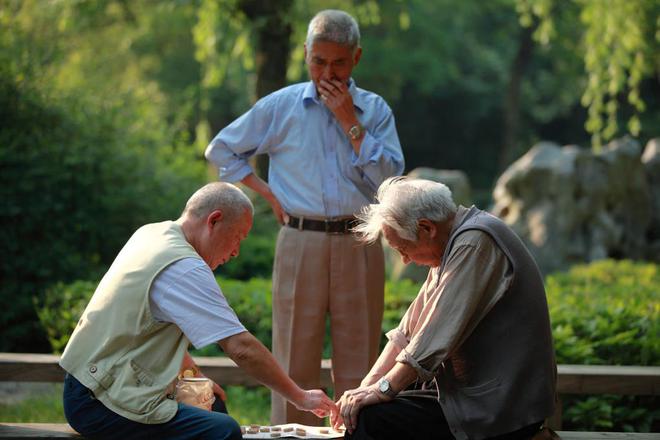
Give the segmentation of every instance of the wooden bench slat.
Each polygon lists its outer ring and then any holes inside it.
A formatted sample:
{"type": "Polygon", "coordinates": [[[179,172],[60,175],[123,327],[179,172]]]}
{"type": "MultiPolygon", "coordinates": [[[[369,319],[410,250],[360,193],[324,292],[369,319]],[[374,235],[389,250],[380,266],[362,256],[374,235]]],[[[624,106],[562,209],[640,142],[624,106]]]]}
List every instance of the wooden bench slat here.
{"type": "MultiPolygon", "coordinates": [[[[559,394],[607,394],[630,395],[660,395],[660,367],[644,366],[565,365],[559,365],[557,389],[559,394]]],[[[62,382],[64,373],[57,363],[59,359],[58,355],[42,354],[0,353],[0,381],[62,382]]],[[[207,376],[221,384],[234,385],[256,386],[260,384],[238,367],[231,359],[223,357],[195,357],[195,361],[207,376]]],[[[331,387],[331,360],[322,360],[321,379],[321,386],[325,388],[331,387]]]]}

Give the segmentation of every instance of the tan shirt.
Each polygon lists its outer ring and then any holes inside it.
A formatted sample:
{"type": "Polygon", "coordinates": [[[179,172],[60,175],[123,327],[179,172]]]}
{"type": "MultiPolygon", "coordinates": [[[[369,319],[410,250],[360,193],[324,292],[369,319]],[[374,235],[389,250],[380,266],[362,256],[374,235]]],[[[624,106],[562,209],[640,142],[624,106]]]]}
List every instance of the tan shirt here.
{"type": "MultiPolygon", "coordinates": [[[[475,229],[459,234],[441,275],[439,267],[431,268],[427,278],[418,295],[407,310],[398,327],[387,333],[389,340],[402,349],[396,360],[410,365],[417,371],[420,379],[424,381],[431,380],[440,368],[442,363],[460,346],[484,317],[499,300],[511,284],[513,275],[511,263],[487,233],[475,229]]],[[[458,225],[468,209],[460,206],[456,218],[458,225]]]]}

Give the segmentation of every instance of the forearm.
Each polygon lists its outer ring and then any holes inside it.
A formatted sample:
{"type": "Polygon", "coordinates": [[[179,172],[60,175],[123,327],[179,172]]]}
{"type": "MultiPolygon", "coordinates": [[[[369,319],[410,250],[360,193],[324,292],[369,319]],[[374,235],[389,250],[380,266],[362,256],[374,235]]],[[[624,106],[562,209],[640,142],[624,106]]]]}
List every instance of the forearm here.
{"type": "Polygon", "coordinates": [[[299,404],[304,398],[304,391],[299,387],[289,378],[276,361],[268,349],[252,335],[247,331],[220,341],[220,345],[230,358],[242,369],[261,383],[280,394],[289,401],[295,404],[299,404]]]}
{"type": "Polygon", "coordinates": [[[269,185],[262,179],[255,174],[251,173],[241,180],[240,182],[260,195],[269,202],[271,202],[276,198],[273,194],[269,185]]]}
{"type": "Polygon", "coordinates": [[[361,382],[361,386],[364,387],[371,385],[376,382],[394,367],[396,363],[396,357],[401,350],[398,346],[391,341],[389,341],[381,353],[379,357],[367,375],[361,382]]]}
{"type": "Polygon", "coordinates": [[[407,364],[398,362],[397,361],[393,367],[385,376],[388,380],[392,389],[393,390],[398,393],[405,389],[418,378],[417,372],[414,368],[407,364]]]}

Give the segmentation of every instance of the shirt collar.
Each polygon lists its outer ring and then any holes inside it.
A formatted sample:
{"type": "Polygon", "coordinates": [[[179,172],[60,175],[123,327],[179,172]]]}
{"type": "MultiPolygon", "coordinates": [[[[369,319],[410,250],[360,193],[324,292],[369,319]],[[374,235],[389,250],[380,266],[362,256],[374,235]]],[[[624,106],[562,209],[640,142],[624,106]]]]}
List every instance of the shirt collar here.
{"type": "MultiPolygon", "coordinates": [[[[302,96],[303,104],[307,106],[312,103],[321,104],[321,102],[318,96],[318,93],[314,85],[313,81],[310,80],[304,90],[302,96]]],[[[354,80],[351,78],[349,81],[349,93],[352,95],[354,107],[362,113],[364,112],[364,103],[358,91],[354,80]]]]}

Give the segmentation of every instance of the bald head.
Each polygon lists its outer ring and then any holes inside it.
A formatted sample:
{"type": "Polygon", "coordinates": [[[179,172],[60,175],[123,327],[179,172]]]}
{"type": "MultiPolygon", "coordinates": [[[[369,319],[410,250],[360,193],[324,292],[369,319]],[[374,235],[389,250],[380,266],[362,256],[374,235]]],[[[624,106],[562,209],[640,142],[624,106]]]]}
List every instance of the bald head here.
{"type": "Polygon", "coordinates": [[[180,217],[185,217],[189,216],[196,219],[201,219],[206,217],[212,212],[217,210],[222,211],[226,220],[230,221],[243,215],[246,211],[253,215],[254,208],[250,200],[239,188],[232,184],[223,182],[214,182],[206,185],[195,192],[189,199],[180,217]]]}

